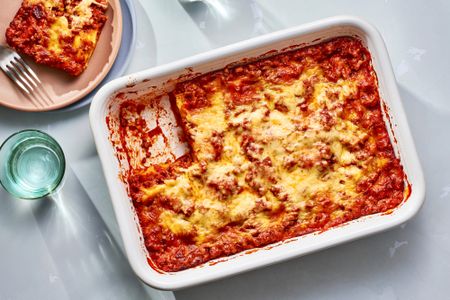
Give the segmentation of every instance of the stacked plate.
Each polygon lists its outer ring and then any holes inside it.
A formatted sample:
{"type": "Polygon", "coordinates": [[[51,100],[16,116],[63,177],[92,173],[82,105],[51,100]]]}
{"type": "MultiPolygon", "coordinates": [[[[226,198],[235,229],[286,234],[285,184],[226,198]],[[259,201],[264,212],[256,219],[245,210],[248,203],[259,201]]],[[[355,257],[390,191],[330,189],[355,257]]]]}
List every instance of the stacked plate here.
{"type": "MultiPolygon", "coordinates": [[[[95,51],[86,70],[79,77],[73,77],[62,72],[45,66],[36,64],[31,60],[23,56],[26,61],[37,74],[43,83],[45,89],[54,102],[50,105],[36,107],[14,84],[5,74],[0,73],[0,105],[23,111],[68,111],[80,108],[89,104],[98,88],[104,83],[123,75],[131,59],[136,39],[136,22],[134,5],[132,0],[111,0],[107,14],[108,20],[103,29],[95,51]]],[[[10,22],[21,4],[22,0],[6,1],[0,11],[0,45],[6,45],[4,33],[10,22]]]]}

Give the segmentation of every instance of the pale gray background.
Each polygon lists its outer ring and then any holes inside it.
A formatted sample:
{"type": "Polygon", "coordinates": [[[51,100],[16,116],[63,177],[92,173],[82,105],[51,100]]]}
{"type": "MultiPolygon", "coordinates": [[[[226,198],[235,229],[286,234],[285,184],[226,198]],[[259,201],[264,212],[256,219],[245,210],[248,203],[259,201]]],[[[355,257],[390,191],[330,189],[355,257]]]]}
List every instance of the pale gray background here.
{"type": "MultiPolygon", "coordinates": [[[[450,290],[450,143],[448,138],[450,130],[450,1],[390,0],[318,1],[262,0],[253,5],[251,11],[241,2],[237,19],[242,29],[233,24],[219,35],[215,33],[216,26],[208,18],[193,20],[175,0],[135,0],[138,6],[139,26],[137,47],[129,72],[168,62],[210,49],[245,37],[338,14],[351,14],[363,17],[375,25],[384,36],[393,64],[403,101],[425,174],[427,189],[426,202],[419,214],[405,225],[390,231],[287,262],[212,283],[176,292],[178,299],[448,299],[450,290]]],[[[50,204],[21,202],[9,198],[4,192],[0,191],[0,299],[171,299],[172,293],[160,293],[144,288],[134,276],[121,252],[113,217],[111,213],[88,122],[87,108],[72,113],[28,114],[0,108],[0,141],[16,130],[27,128],[38,128],[48,131],[63,145],[70,166],[65,186],[59,200],[50,204]]]]}

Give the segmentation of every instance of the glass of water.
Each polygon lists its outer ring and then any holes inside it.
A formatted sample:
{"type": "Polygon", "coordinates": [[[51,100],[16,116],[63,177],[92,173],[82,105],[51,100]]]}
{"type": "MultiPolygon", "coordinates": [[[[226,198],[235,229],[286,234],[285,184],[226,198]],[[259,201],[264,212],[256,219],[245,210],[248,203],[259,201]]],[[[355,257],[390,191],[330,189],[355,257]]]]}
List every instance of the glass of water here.
{"type": "Polygon", "coordinates": [[[50,135],[38,130],[23,130],[12,135],[0,146],[0,183],[10,194],[18,198],[25,199],[39,199],[51,195],[60,187],[63,180],[66,166],[64,154],[59,144],[50,135]]]}

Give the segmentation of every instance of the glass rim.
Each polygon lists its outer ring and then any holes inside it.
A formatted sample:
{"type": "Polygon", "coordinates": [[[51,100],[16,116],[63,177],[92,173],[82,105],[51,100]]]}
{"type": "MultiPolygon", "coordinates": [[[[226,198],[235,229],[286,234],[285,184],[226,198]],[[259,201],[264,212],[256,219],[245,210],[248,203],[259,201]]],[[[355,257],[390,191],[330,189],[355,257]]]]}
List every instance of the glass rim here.
{"type": "Polygon", "coordinates": [[[66,168],[66,158],[63,150],[59,143],[52,136],[45,132],[41,130],[35,129],[23,129],[12,134],[7,138],[3,142],[0,146],[0,153],[5,145],[9,141],[14,137],[20,134],[28,132],[36,132],[44,135],[50,139],[56,146],[62,155],[62,175],[58,179],[56,186],[52,190],[41,196],[37,197],[25,197],[14,193],[7,188],[4,184],[0,178],[0,184],[7,192],[15,197],[26,200],[35,200],[39,199],[44,198],[52,194],[61,184],[65,176],[66,168]]]}

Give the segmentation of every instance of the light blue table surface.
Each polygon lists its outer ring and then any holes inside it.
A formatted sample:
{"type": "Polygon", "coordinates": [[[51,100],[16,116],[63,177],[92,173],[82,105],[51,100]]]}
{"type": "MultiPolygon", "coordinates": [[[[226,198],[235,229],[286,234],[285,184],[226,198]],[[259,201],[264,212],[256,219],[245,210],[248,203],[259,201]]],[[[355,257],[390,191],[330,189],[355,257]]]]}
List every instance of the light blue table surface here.
{"type": "MultiPolygon", "coordinates": [[[[136,49],[127,73],[169,62],[235,41],[247,34],[258,34],[338,14],[350,14],[362,17],[375,25],[384,37],[394,68],[403,102],[425,175],[427,187],[426,202],[418,215],[404,225],[389,231],[290,261],[211,283],[175,292],[176,299],[423,299],[449,299],[450,291],[450,94],[450,2],[443,0],[428,1],[410,0],[333,0],[261,0],[253,3],[255,11],[238,19],[243,28],[252,24],[256,26],[254,31],[225,30],[219,35],[214,33],[210,24],[193,20],[176,0],[135,0],[138,5],[138,33],[136,49]]],[[[0,299],[173,299],[172,293],[158,293],[143,287],[133,274],[120,248],[121,242],[115,239],[114,218],[100,207],[92,195],[105,193],[101,171],[96,167],[86,169],[86,162],[96,159],[96,152],[89,126],[87,108],[68,113],[38,114],[23,113],[0,108],[0,141],[13,132],[25,128],[37,128],[47,131],[60,142],[67,155],[69,166],[65,185],[59,200],[51,204],[33,203],[14,200],[0,190],[0,299]],[[99,182],[90,185],[82,182],[99,182]]]]}

